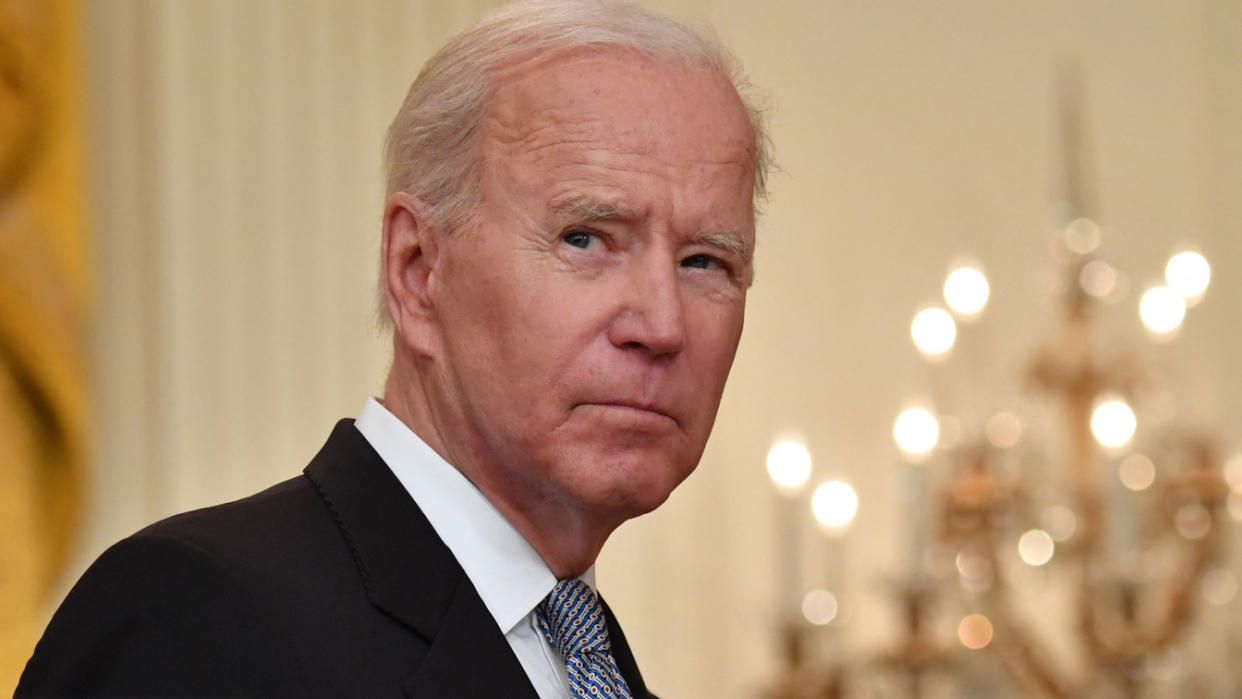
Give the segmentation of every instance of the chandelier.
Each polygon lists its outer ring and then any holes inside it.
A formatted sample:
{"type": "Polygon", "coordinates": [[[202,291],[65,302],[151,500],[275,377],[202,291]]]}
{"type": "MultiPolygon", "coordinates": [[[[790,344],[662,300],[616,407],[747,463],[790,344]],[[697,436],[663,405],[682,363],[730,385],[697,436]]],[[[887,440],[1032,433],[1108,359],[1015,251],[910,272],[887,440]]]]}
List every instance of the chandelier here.
{"type": "MultiPolygon", "coordinates": [[[[1073,90],[1063,90],[1062,135],[1066,162],[1063,191],[1049,237],[1058,272],[1052,336],[1023,361],[1022,397],[971,415],[954,414],[951,385],[909,403],[892,424],[894,441],[905,462],[899,469],[906,554],[895,596],[901,607],[902,629],[888,648],[847,666],[815,643],[815,626],[830,623],[840,610],[827,590],[785,589],[781,633],[786,668],[766,696],[775,699],[857,696],[943,696],[1134,697],[1233,696],[1242,684],[1242,674],[1208,670],[1196,653],[1196,635],[1215,634],[1242,647],[1220,612],[1237,594],[1238,582],[1223,554],[1228,519],[1242,520],[1242,455],[1222,461],[1217,439],[1178,419],[1173,388],[1146,354],[1101,321],[1120,314],[1155,344],[1172,343],[1211,283],[1211,266],[1200,252],[1189,247],[1172,251],[1160,282],[1136,292],[1117,260],[1116,235],[1087,215],[1082,183],[1080,122],[1073,90]]],[[[958,332],[986,314],[992,288],[981,264],[955,264],[944,280],[942,302],[918,310],[909,328],[912,341],[932,372],[942,368],[963,339],[958,332]]],[[[799,442],[782,441],[769,452],[768,472],[783,497],[800,494],[811,472],[809,455],[799,442]]],[[[816,517],[829,535],[845,527],[857,509],[857,497],[842,481],[820,484],[811,499],[816,517]]],[[[968,397],[971,404],[994,402],[985,389],[968,397]]],[[[782,569],[797,559],[785,543],[782,569]]],[[[782,541],[795,530],[781,526],[782,541]]]]}

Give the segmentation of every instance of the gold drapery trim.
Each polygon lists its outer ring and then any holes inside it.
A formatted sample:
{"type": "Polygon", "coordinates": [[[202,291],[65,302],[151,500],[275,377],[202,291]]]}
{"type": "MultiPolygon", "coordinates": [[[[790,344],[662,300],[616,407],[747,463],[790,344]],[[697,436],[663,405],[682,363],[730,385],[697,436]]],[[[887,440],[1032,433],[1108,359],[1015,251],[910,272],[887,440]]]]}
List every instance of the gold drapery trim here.
{"type": "Polygon", "coordinates": [[[0,538],[0,694],[10,695],[37,634],[43,600],[68,556],[78,519],[88,414],[85,374],[85,316],[88,298],[88,248],[84,234],[79,39],[75,4],[67,0],[0,0],[0,528],[6,535],[0,538]]]}

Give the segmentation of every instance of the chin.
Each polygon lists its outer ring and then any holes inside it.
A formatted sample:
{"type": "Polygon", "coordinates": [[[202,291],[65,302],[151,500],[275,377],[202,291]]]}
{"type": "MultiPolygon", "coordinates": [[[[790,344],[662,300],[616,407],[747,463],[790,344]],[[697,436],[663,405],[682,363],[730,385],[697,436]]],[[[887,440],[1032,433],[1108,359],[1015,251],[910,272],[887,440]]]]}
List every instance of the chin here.
{"type": "Polygon", "coordinates": [[[675,488],[693,472],[702,454],[702,441],[679,430],[671,430],[664,426],[655,431],[642,431],[617,427],[613,424],[582,420],[557,435],[555,439],[544,443],[542,451],[542,471],[567,502],[575,502],[581,509],[594,511],[620,521],[648,513],[664,503],[675,488]]]}
{"type": "Polygon", "coordinates": [[[628,519],[646,514],[656,509],[668,499],[674,489],[689,476],[697,464],[697,459],[687,465],[683,462],[645,455],[632,460],[614,461],[606,466],[604,472],[597,470],[590,475],[597,486],[602,486],[592,494],[582,493],[600,509],[614,512],[619,518],[628,519]]]}
{"type": "Polygon", "coordinates": [[[672,491],[670,487],[639,492],[632,489],[617,494],[613,499],[613,505],[610,509],[626,519],[637,517],[650,513],[666,502],[672,491]]]}

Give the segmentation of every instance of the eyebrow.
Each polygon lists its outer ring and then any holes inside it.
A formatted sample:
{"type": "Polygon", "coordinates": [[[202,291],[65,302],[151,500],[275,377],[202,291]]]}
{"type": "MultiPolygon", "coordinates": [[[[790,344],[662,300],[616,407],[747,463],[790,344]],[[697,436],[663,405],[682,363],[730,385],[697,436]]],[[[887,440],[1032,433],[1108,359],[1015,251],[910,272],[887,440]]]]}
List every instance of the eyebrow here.
{"type": "Polygon", "coordinates": [[[553,207],[553,211],[560,217],[583,221],[612,220],[634,218],[634,212],[620,205],[580,196],[576,196],[557,203],[553,207]]]}
{"type": "MultiPolygon", "coordinates": [[[[554,204],[552,208],[558,217],[585,222],[605,220],[627,220],[637,218],[637,214],[627,207],[614,203],[583,196],[574,196],[554,204]]],[[[748,262],[753,256],[753,244],[737,231],[727,230],[723,231],[702,231],[691,237],[693,242],[715,248],[739,256],[748,262]]]]}
{"type": "Polygon", "coordinates": [[[694,242],[705,245],[718,248],[741,257],[745,260],[750,260],[753,255],[753,245],[740,235],[735,232],[703,232],[693,237],[694,242]]]}

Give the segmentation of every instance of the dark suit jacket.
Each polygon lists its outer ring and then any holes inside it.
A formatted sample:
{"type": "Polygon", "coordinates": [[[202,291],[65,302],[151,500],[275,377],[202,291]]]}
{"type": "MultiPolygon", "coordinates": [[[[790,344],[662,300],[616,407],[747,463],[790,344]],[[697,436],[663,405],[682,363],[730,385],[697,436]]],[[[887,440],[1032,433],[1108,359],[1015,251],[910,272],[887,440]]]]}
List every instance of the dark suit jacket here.
{"type": "MultiPolygon", "coordinates": [[[[102,555],[75,586],[53,618],[21,677],[16,696],[216,696],[510,698],[537,699],[531,684],[469,579],[399,482],[349,420],[343,420],[302,475],[240,501],[170,517],[118,543],[102,555]]],[[[648,695],[625,638],[608,610],[608,624],[617,663],[637,698],[648,695]]]]}

